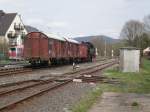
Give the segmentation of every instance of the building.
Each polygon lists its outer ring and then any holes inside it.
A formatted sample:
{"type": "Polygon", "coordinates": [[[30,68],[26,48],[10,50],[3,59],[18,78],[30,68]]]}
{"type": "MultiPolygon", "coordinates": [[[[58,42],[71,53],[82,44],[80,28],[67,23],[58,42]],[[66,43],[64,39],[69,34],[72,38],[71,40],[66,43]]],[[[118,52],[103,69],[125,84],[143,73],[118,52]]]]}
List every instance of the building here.
{"type": "Polygon", "coordinates": [[[143,54],[146,55],[150,55],[150,47],[147,47],[147,48],[143,50],[143,54]]]}
{"type": "Polygon", "coordinates": [[[123,47],[125,48],[120,48],[120,66],[119,66],[121,71],[124,72],[139,72],[140,64],[140,50],[138,48],[130,47],[123,47]]]}
{"type": "Polygon", "coordinates": [[[25,26],[25,27],[28,33],[33,32],[40,32],[39,29],[36,28],[32,26],[26,25],[25,26]]]}
{"type": "MultiPolygon", "coordinates": [[[[17,13],[6,13],[2,10],[0,10],[0,39],[1,43],[6,43],[8,44],[9,56],[10,59],[19,59],[21,58],[23,53],[22,54],[23,50],[23,40],[24,36],[28,33],[27,32],[26,28],[25,28],[21,18],[17,13]]],[[[7,51],[2,51],[5,52],[7,51]]]]}

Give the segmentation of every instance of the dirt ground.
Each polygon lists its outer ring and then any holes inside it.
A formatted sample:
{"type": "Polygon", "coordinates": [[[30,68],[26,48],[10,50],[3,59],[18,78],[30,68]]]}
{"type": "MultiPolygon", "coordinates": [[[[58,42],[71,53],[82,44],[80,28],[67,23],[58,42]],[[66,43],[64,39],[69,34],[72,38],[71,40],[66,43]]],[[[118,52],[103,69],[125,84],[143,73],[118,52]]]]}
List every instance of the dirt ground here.
{"type": "Polygon", "coordinates": [[[87,112],[150,112],[150,94],[145,94],[129,93],[118,93],[110,92],[106,92],[104,93],[103,93],[102,97],[98,99],[100,100],[96,102],[96,104],[87,112]]]}

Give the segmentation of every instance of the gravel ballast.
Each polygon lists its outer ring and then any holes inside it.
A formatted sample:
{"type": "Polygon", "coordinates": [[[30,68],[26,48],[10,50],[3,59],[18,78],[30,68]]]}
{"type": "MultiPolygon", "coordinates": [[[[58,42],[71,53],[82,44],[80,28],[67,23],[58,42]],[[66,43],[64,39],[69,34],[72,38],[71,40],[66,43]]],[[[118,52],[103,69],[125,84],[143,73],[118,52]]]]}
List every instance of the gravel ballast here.
{"type": "Polygon", "coordinates": [[[69,112],[69,108],[70,108],[74,105],[82,98],[91,90],[96,86],[94,85],[93,85],[85,83],[71,83],[67,85],[57,89],[44,94],[42,96],[36,97],[30,100],[26,101],[21,104],[16,105],[16,107],[8,111],[8,110],[5,112],[69,112]]]}
{"type": "MultiPolygon", "coordinates": [[[[65,66],[57,67],[44,69],[38,70],[34,70],[36,71],[20,74],[16,74],[18,75],[14,74],[9,76],[0,77],[0,85],[11,83],[13,83],[21,81],[36,80],[40,80],[42,76],[43,77],[47,77],[60,76],[65,73],[72,72],[73,72],[73,70],[72,65],[67,65],[65,66]]],[[[106,61],[99,61],[101,62],[86,63],[82,63],[78,65],[80,66],[77,70],[83,69],[93,66],[97,65],[106,61]]]]}

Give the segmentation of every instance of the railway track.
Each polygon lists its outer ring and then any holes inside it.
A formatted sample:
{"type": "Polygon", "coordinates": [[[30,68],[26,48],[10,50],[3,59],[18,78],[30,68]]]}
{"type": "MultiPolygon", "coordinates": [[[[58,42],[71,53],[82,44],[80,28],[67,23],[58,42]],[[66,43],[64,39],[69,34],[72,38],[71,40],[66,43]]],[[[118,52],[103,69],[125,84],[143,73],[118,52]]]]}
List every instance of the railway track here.
{"type": "Polygon", "coordinates": [[[23,73],[30,72],[33,70],[31,68],[17,67],[14,67],[10,68],[1,68],[0,71],[0,77],[5,76],[7,76],[15,74],[15,75],[18,74],[23,73]]]}
{"type": "Polygon", "coordinates": [[[57,88],[64,85],[69,83],[70,82],[72,81],[70,80],[68,80],[63,82],[59,82],[55,83],[50,80],[50,81],[41,82],[30,86],[18,89],[13,90],[0,95],[0,99],[4,99],[0,101],[6,101],[3,103],[1,103],[0,110],[1,112],[8,109],[15,107],[15,105],[22,103],[24,101],[30,100],[31,98],[39,96],[43,94],[44,94],[44,93],[57,88]],[[19,95],[24,95],[20,97],[18,98],[17,96],[19,95]],[[15,99],[10,101],[11,98],[15,98],[15,99]],[[9,99],[7,98],[8,94],[9,95],[9,99]]]}
{"type": "MultiPolygon", "coordinates": [[[[45,67],[43,68],[36,67],[33,69],[31,68],[33,67],[29,68],[30,67],[26,68],[22,66],[20,67],[0,67],[0,77],[10,76],[14,75],[18,75],[19,74],[20,76],[21,73],[32,72],[34,70],[35,72],[35,70],[38,71],[38,69],[43,70],[50,69],[46,67],[45,69],[45,67]]],[[[108,59],[105,58],[97,60],[99,62],[100,61],[104,61],[108,59]]],[[[57,67],[59,66],[52,66],[52,68],[57,67]]]]}
{"type": "Polygon", "coordinates": [[[111,62],[108,62],[92,67],[82,71],[83,70],[73,73],[72,72],[69,76],[69,73],[62,75],[65,75],[64,79],[62,82],[62,77],[58,77],[53,79],[42,81],[38,81],[30,85],[27,85],[22,87],[16,88],[12,90],[8,90],[6,91],[0,92],[0,101],[3,101],[1,102],[0,103],[0,112],[2,112],[15,107],[16,105],[25,102],[23,101],[28,101],[35,97],[42,95],[47,92],[55,89],[65,85],[73,81],[73,79],[81,79],[86,81],[90,81],[98,80],[96,81],[101,80],[99,79],[103,77],[92,77],[92,79],[83,76],[90,74],[92,74],[99,71],[111,66],[118,63],[119,62],[113,61],[109,61],[111,62]]]}
{"type": "Polygon", "coordinates": [[[30,80],[26,81],[23,81],[15,83],[6,84],[1,86],[0,89],[0,96],[2,96],[3,95],[11,92],[17,90],[25,89],[26,87],[30,87],[39,83],[40,83],[44,82],[40,80],[30,80]]]}
{"type": "Polygon", "coordinates": [[[87,75],[90,70],[91,73],[94,72],[104,69],[117,63],[119,62],[115,60],[110,60],[110,61],[99,64],[94,66],[79,70],[75,71],[62,74],[62,78],[63,77],[69,76],[68,77],[72,78],[83,75],[87,73],[87,75]],[[76,74],[79,73],[81,74],[76,74]],[[74,75],[75,74],[77,75],[74,75]]]}
{"type": "MultiPolygon", "coordinates": [[[[45,77],[48,78],[46,77],[51,78],[51,77],[54,78],[51,74],[46,74],[48,75],[43,76],[42,75],[40,79],[34,79],[28,80],[17,82],[4,84],[0,85],[0,93],[2,88],[2,90],[9,90],[6,88],[16,88],[21,85],[27,83],[36,82],[40,80],[45,80],[45,77]]],[[[82,71],[83,72],[87,70],[91,69],[98,66],[97,64],[96,66],[94,66],[82,69],[77,70],[62,74],[58,77],[54,77],[57,79],[63,77],[61,78],[66,77],[67,77],[67,74],[69,78],[70,76],[78,73],[82,71]]],[[[11,76],[14,76],[17,74],[12,75],[12,73],[11,76]]],[[[11,75],[5,75],[8,76],[10,76],[11,75]]],[[[102,61],[101,59],[102,63],[104,60],[102,61]]],[[[38,70],[35,71],[38,72],[38,70]]],[[[4,75],[2,75],[2,76],[6,76],[4,75]]],[[[103,64],[105,64],[104,62],[103,64]]],[[[42,69],[43,71],[43,68],[42,69]]],[[[47,71],[47,68],[46,69],[47,71]]]]}
{"type": "Polygon", "coordinates": [[[12,90],[12,88],[20,88],[20,86],[21,86],[32,83],[36,83],[40,81],[45,80],[45,79],[43,78],[48,77],[49,80],[50,78],[57,81],[63,78],[69,77],[68,78],[68,79],[71,78],[73,78],[73,76],[77,76],[77,73],[81,72],[79,73],[82,74],[80,73],[85,74],[84,72],[88,70],[89,72],[89,70],[102,65],[109,63],[110,62],[104,62],[106,63],[101,63],[101,64],[90,67],[83,69],[82,69],[75,71],[62,74],[61,75],[57,77],[56,76],[54,77],[50,75],[52,74],[49,74],[45,76],[43,76],[39,79],[34,79],[22,81],[19,82],[9,83],[1,85],[0,86],[0,92],[3,91],[12,90]]]}

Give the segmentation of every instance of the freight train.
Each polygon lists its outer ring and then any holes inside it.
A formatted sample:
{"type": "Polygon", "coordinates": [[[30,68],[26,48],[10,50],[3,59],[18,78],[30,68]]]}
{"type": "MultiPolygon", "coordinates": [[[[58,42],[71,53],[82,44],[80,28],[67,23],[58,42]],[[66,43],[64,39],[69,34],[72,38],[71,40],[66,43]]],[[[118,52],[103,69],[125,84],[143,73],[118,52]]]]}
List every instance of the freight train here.
{"type": "Polygon", "coordinates": [[[75,62],[79,62],[92,61],[95,56],[95,47],[89,42],[79,42],[75,40],[68,38],[59,37],[59,36],[52,34],[47,35],[41,32],[31,32],[27,34],[24,40],[24,53],[23,55],[25,60],[27,60],[33,65],[39,65],[56,64],[71,63],[75,62]]]}

